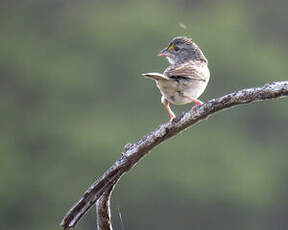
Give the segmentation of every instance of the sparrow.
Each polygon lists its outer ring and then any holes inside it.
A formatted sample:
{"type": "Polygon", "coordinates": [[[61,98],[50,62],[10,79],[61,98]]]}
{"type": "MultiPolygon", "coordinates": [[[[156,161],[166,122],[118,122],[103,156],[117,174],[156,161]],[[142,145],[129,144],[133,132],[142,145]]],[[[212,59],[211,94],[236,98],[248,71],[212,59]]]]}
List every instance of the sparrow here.
{"type": "Polygon", "coordinates": [[[176,117],[174,113],[171,109],[169,103],[177,105],[181,105],[194,102],[196,107],[204,103],[197,99],[199,98],[204,91],[208,83],[210,77],[210,73],[208,67],[208,61],[201,50],[191,38],[183,37],[175,37],[170,42],[168,46],[161,50],[158,54],[158,56],[166,57],[171,65],[165,69],[164,73],[145,73],[141,75],[147,78],[154,80],[162,95],[161,99],[161,103],[164,104],[170,116],[171,123],[176,117]]]}

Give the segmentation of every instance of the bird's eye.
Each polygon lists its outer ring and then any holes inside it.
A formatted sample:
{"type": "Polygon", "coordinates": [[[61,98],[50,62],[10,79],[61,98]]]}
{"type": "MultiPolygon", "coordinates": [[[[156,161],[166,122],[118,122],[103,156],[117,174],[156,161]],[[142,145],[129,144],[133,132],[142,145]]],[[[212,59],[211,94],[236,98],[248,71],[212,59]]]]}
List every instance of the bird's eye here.
{"type": "Polygon", "coordinates": [[[176,52],[180,50],[181,49],[177,46],[175,46],[174,49],[176,52]]]}

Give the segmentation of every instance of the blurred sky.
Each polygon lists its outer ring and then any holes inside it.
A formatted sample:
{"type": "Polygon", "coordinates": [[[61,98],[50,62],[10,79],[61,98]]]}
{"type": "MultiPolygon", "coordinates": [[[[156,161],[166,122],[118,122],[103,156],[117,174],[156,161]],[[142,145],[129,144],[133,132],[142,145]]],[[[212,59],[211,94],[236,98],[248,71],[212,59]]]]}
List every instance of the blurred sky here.
{"type": "MultiPolygon", "coordinates": [[[[119,158],[124,145],[128,142],[134,142],[170,118],[160,102],[160,94],[154,82],[141,78],[142,72],[162,72],[169,63],[156,55],[174,36],[183,35],[191,37],[200,47],[209,61],[211,80],[201,100],[205,101],[242,88],[253,87],[280,80],[287,80],[288,22],[288,2],[283,0],[270,1],[180,0],[124,0],[120,1],[32,0],[15,1],[1,0],[0,5],[0,128],[0,229],[18,230],[45,229],[60,229],[59,224],[66,211],[76,202],[89,185],[119,158]],[[184,24],[186,29],[181,28],[180,24],[184,24]]],[[[288,212],[287,193],[288,186],[287,151],[288,109],[287,98],[275,100],[241,106],[216,114],[155,149],[121,180],[113,195],[112,207],[115,229],[120,228],[118,213],[120,207],[125,229],[191,229],[195,230],[288,229],[286,217],[288,212]]],[[[75,229],[95,229],[96,223],[93,209],[75,229]]],[[[177,114],[190,109],[192,105],[172,106],[177,114]]]]}

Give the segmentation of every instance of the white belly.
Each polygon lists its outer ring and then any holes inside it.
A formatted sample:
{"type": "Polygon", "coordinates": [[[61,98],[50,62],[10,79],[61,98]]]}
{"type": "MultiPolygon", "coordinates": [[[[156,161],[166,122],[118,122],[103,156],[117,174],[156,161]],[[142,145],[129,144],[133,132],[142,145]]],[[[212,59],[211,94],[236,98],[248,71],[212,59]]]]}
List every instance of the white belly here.
{"type": "MultiPolygon", "coordinates": [[[[194,80],[190,80],[192,79],[186,80],[182,79],[178,81],[170,79],[169,81],[165,80],[161,80],[157,81],[157,85],[160,90],[161,94],[171,103],[178,105],[190,103],[192,102],[190,98],[188,97],[196,99],[201,96],[201,95],[204,91],[208,83],[209,79],[210,78],[208,77],[206,81],[194,80]]],[[[204,71],[206,71],[208,71],[208,73],[206,72],[206,76],[208,75],[209,76],[209,70],[205,68],[204,67],[204,71]]]]}

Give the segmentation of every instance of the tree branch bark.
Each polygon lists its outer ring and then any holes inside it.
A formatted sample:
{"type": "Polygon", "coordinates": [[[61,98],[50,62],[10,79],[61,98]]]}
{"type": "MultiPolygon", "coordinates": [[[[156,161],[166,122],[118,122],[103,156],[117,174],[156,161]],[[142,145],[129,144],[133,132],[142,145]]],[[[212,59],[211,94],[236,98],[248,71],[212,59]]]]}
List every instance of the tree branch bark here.
{"type": "Polygon", "coordinates": [[[113,189],[115,185],[115,183],[107,189],[100,197],[97,201],[96,203],[96,207],[97,225],[97,230],[112,230],[111,216],[110,205],[110,200],[113,189]]]}
{"type": "MultiPolygon", "coordinates": [[[[276,98],[284,96],[288,96],[288,81],[283,81],[264,85],[264,86],[257,88],[243,89],[215,99],[213,99],[194,109],[180,115],[172,123],[168,122],[163,124],[149,134],[145,136],[136,143],[132,144],[126,144],[121,157],[96,181],[90,186],[80,199],[67,213],[60,224],[64,230],[67,230],[75,226],[80,219],[95,202],[101,197],[100,201],[98,203],[98,218],[101,209],[106,209],[106,218],[109,214],[109,198],[114,186],[120,179],[122,175],[136,165],[138,161],[155,147],[169,138],[178,134],[183,130],[191,126],[197,122],[206,118],[210,115],[214,113],[236,105],[245,104],[257,101],[276,98]]],[[[99,230],[107,230],[110,228],[99,228],[99,230]]],[[[111,227],[111,222],[109,226],[111,227]]]]}

